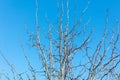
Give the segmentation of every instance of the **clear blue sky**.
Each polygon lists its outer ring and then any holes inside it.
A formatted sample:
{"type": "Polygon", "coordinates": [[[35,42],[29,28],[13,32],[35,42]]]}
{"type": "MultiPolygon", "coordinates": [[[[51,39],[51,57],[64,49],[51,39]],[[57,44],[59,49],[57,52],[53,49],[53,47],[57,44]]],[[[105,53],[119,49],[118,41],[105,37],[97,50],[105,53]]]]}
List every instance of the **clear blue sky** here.
{"type": "MultiPolygon", "coordinates": [[[[0,0],[0,49],[9,61],[13,64],[15,64],[15,67],[20,71],[24,69],[25,69],[26,71],[27,67],[23,65],[27,64],[23,61],[25,60],[19,43],[18,38],[19,37],[21,38],[24,44],[26,50],[29,54],[27,55],[32,59],[31,62],[37,61],[36,53],[35,55],[34,51],[35,50],[29,50],[31,49],[27,44],[28,38],[26,34],[26,32],[24,28],[24,23],[27,23],[28,27],[28,28],[31,32],[35,30],[35,0],[0,0]],[[33,59],[34,57],[34,61],[33,59]]],[[[115,19],[118,19],[120,22],[120,0],[91,0],[91,3],[87,11],[83,20],[85,20],[86,21],[89,17],[90,19],[90,26],[94,25],[95,31],[94,37],[100,38],[100,37],[102,34],[104,28],[106,12],[106,9],[109,9],[109,24],[110,26],[108,28],[109,30],[115,27],[115,19]]],[[[42,31],[47,32],[46,27],[47,29],[47,26],[45,22],[45,14],[47,14],[50,21],[55,22],[56,16],[56,0],[38,0],[39,2],[39,24],[41,28],[42,31]]],[[[79,15],[82,10],[87,3],[87,0],[76,0],[77,2],[77,15],[79,15]]],[[[8,67],[2,58],[0,56],[0,71],[4,70],[4,71],[8,70],[8,67]]],[[[72,16],[73,4],[73,2],[70,2],[70,16],[72,16]]],[[[36,65],[36,63],[33,63],[33,65],[36,65]]],[[[72,17],[71,17],[72,19],[74,18],[72,17]]],[[[69,0],[71,1],[73,0],[69,0]]],[[[37,65],[39,65],[38,63],[37,65]]]]}

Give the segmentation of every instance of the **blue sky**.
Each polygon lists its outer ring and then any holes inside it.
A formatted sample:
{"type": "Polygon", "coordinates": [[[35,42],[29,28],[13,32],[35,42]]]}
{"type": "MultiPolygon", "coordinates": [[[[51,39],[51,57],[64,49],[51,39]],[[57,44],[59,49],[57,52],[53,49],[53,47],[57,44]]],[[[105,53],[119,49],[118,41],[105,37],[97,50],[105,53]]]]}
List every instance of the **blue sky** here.
{"type": "MultiPolygon", "coordinates": [[[[37,62],[37,58],[36,55],[32,55],[30,54],[34,54],[35,51],[34,50],[30,50],[31,48],[27,45],[28,43],[28,38],[26,32],[24,28],[24,23],[26,23],[28,27],[28,29],[32,32],[34,32],[35,28],[35,0],[0,0],[0,49],[9,61],[17,67],[18,71],[21,71],[24,67],[24,64],[26,64],[24,61],[24,57],[22,53],[22,50],[20,46],[18,38],[20,37],[23,42],[24,45],[27,52],[29,53],[28,56],[32,59],[34,58],[34,60],[31,60],[37,62]],[[21,66],[22,64],[23,66],[21,66]]],[[[109,24],[108,29],[110,30],[113,28],[115,28],[115,19],[119,20],[120,22],[120,0],[91,0],[90,6],[89,7],[83,19],[85,22],[89,17],[90,19],[90,26],[94,25],[94,33],[95,33],[93,37],[94,39],[97,35],[98,40],[101,36],[104,28],[105,21],[106,11],[106,9],[109,9],[109,24]]],[[[56,19],[56,0],[38,0],[39,4],[39,24],[41,28],[41,35],[44,35],[47,30],[46,31],[47,26],[45,20],[45,14],[47,14],[49,19],[52,23],[54,23],[56,19]]],[[[87,0],[76,0],[77,2],[77,16],[79,15],[87,3],[87,0]]],[[[0,71],[3,70],[5,71],[9,68],[8,67],[2,58],[0,56],[0,71]]],[[[73,4],[72,0],[70,0],[70,11],[71,21],[73,18],[72,16],[73,4]]],[[[33,65],[35,65],[34,62],[33,65]]],[[[25,68],[27,69],[26,66],[25,68]]]]}

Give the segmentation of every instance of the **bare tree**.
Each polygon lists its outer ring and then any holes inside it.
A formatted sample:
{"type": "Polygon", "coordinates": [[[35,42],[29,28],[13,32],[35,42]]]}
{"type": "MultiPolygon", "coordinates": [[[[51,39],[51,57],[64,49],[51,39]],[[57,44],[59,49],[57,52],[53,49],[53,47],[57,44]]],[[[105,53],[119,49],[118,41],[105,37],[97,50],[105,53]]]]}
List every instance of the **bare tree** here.
{"type": "MultiPolygon", "coordinates": [[[[120,72],[118,75],[117,70],[119,70],[120,62],[120,51],[119,47],[120,43],[119,31],[116,30],[116,29],[109,33],[113,34],[110,37],[108,30],[107,32],[108,18],[108,14],[107,12],[105,28],[103,35],[95,48],[95,46],[90,45],[92,40],[91,38],[93,30],[89,31],[88,33],[86,28],[89,24],[89,19],[85,24],[84,22],[84,27],[81,27],[81,25],[82,19],[87,10],[90,3],[90,1],[88,1],[88,2],[81,14],[79,18],[80,19],[76,19],[76,0],[74,0],[74,24],[70,25],[69,6],[69,0],[66,0],[66,5],[62,4],[60,4],[58,0],[57,3],[57,8],[62,10],[61,11],[61,15],[59,16],[57,12],[57,24],[53,24],[49,21],[47,15],[46,17],[46,21],[49,27],[48,32],[47,38],[45,38],[49,40],[49,47],[48,47],[43,43],[41,43],[41,28],[39,27],[38,18],[38,4],[37,0],[36,1],[36,34],[34,35],[30,33],[26,28],[27,32],[31,45],[37,49],[37,52],[38,56],[43,68],[43,72],[39,72],[44,76],[46,80],[120,80],[120,72]],[[64,21],[64,18],[66,18],[66,21],[64,21]],[[76,58],[77,55],[77,60],[76,58]]],[[[37,77],[36,75],[37,73],[32,66],[27,56],[23,46],[20,42],[22,49],[23,49],[25,58],[28,64],[29,69],[33,77],[32,79],[26,72],[27,80],[36,80],[41,78],[41,76],[37,77]]],[[[5,58],[3,55],[2,56],[14,72],[16,72],[12,66],[5,58]]],[[[24,79],[16,73],[18,76],[18,80],[24,79]]],[[[117,24],[117,29],[119,26],[117,22],[117,24]]]]}

